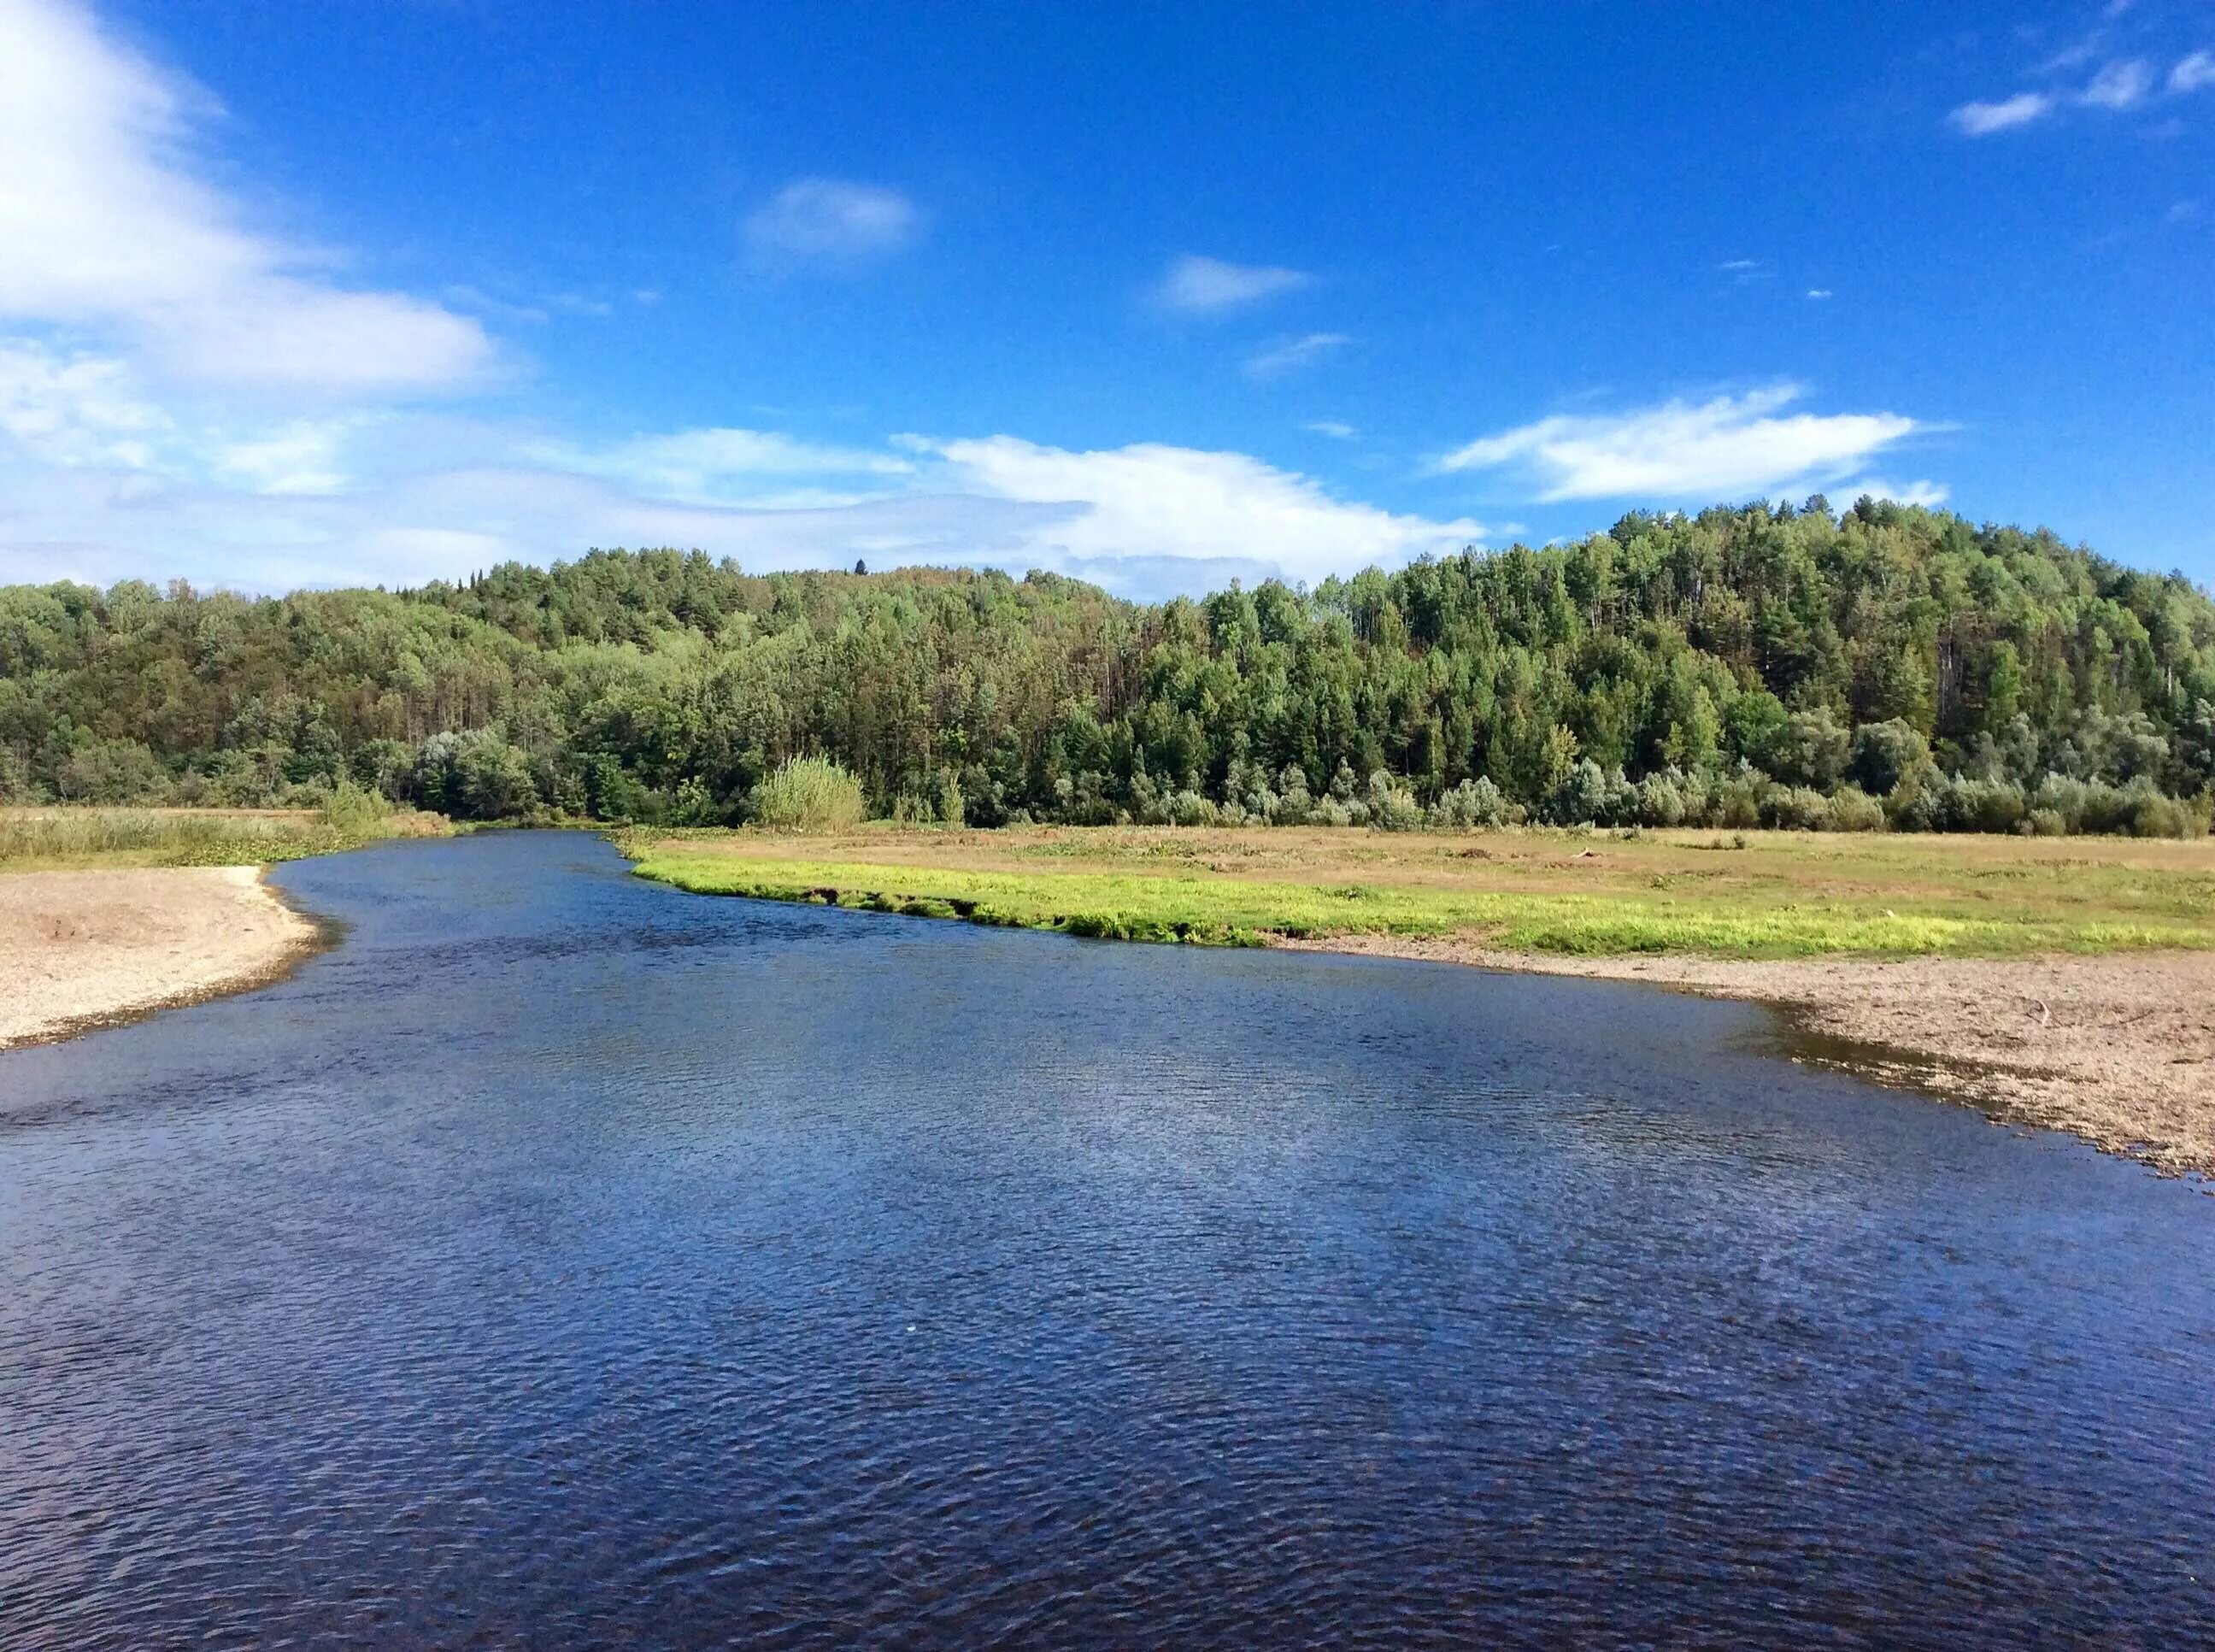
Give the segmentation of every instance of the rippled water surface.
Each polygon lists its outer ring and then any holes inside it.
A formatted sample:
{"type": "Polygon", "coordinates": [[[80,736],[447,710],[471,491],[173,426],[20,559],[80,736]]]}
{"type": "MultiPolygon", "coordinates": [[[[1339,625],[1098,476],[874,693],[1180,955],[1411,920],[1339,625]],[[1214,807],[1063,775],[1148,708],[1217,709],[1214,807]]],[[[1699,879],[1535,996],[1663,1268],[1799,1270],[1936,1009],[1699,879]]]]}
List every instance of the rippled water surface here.
{"type": "Polygon", "coordinates": [[[58,1648],[295,1642],[846,1645],[2180,1645],[2215,1638],[2215,1199],[2076,1146],[1775,1059],[1758,1012],[1629,988],[1347,959],[1138,947],[687,896],[635,882],[596,839],[505,833],[293,864],[277,881],[347,934],[285,984],[73,1042],[0,1054],[0,1642],[58,1648]]]}

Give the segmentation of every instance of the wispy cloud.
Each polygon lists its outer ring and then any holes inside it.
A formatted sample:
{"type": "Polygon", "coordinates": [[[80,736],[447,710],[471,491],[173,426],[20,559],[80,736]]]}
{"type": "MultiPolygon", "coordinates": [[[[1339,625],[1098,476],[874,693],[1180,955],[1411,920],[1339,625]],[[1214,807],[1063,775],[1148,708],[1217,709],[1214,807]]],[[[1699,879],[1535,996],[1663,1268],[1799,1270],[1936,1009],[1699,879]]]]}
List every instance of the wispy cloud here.
{"type": "Polygon", "coordinates": [[[1972,101],[1954,108],[1948,118],[1956,129],[1970,137],[1984,137],[2028,126],[2046,117],[2054,109],[2054,98],[2044,92],[2024,91],[2003,100],[1990,101],[1972,101]]]}
{"type": "Polygon", "coordinates": [[[2037,65],[2033,77],[2048,83],[2002,99],[1967,102],[1953,109],[1947,119],[1957,130],[1970,137],[1985,137],[2031,126],[2070,107],[2118,114],[2139,109],[2160,97],[2180,98],[2215,85],[2215,52],[2198,49],[2175,61],[2164,76],[2151,58],[2109,56],[2112,30],[2101,27],[2037,65]],[[2081,85],[2059,78],[2105,56],[2108,58],[2081,85]]]}
{"type": "Polygon", "coordinates": [[[1316,331],[1295,338],[1255,353],[1246,360],[1243,369],[1249,377],[1264,381],[1278,378],[1311,365],[1352,342],[1348,335],[1316,331]]]}
{"type": "Polygon", "coordinates": [[[1357,439],[1359,433],[1355,427],[1342,421],[1332,420],[1322,420],[1306,422],[1302,427],[1311,433],[1325,436],[1335,440],[1350,441],[1357,439]]]}
{"type": "Polygon", "coordinates": [[[1948,487],[1924,479],[1902,484],[1872,477],[1863,477],[1834,488],[1834,502],[1852,501],[1865,495],[1877,500],[1935,509],[1947,503],[1952,495],[1948,487]]]}
{"type": "Polygon", "coordinates": [[[823,177],[807,177],[791,182],[745,218],[741,230],[747,246],[758,255],[771,261],[837,264],[862,261],[895,251],[915,240],[923,228],[923,213],[905,194],[888,187],[823,177]]]}
{"type": "Polygon", "coordinates": [[[745,506],[792,496],[795,480],[838,478],[881,488],[884,478],[911,476],[917,466],[908,458],[885,451],[804,442],[782,433],[733,427],[712,427],[638,436],[597,449],[569,444],[538,444],[525,447],[520,457],[550,469],[616,480],[653,497],[695,504],[745,506]]]}
{"type": "Polygon", "coordinates": [[[493,347],[477,321],[410,295],[338,286],[324,273],[328,259],[251,224],[243,206],[206,176],[193,145],[219,111],[206,91],[150,63],[104,34],[84,9],[58,0],[0,0],[0,316],[21,323],[114,329],[169,375],[188,383],[349,394],[445,390],[478,381],[493,364],[493,347]]]}
{"type": "Polygon", "coordinates": [[[2132,108],[2144,101],[2155,81],[2151,66],[2140,58],[2111,62],[2098,71],[2077,97],[2083,106],[2119,112],[2132,108]]]}
{"type": "Polygon", "coordinates": [[[1439,467],[1449,471],[1506,469],[1523,474],[1545,501],[1636,496],[1677,498],[1727,496],[1843,477],[1861,470],[1872,457],[1925,427],[1913,419],[1890,413],[1823,415],[1785,411],[1804,396],[1801,386],[1781,384],[1738,396],[1723,396],[1697,403],[1678,400],[1615,415],[1556,415],[1480,439],[1444,458],[1439,467]]]}
{"type": "Polygon", "coordinates": [[[1310,273],[1288,267],[1242,265],[1199,255],[1185,255],[1172,261],[1156,287],[1156,299],[1167,309],[1190,313],[1218,313],[1241,308],[1313,286],[1316,278],[1310,273]]]}
{"type": "Polygon", "coordinates": [[[2167,89],[2173,95],[2185,95],[2215,86],[2215,52],[2200,50],[2180,60],[2171,70],[2167,79],[2167,89]]]}
{"type": "Polygon", "coordinates": [[[151,406],[115,363],[0,356],[0,580],[185,576],[260,589],[354,582],[420,583],[511,559],[544,562],[592,544],[688,544],[766,568],[914,561],[1064,571],[1141,596],[1202,589],[1233,577],[1316,579],[1481,542],[1482,524],[1394,512],[1337,495],[1319,482],[1242,453],[1149,444],[1078,451],[1001,434],[960,440],[895,437],[876,446],[831,446],[776,431],[716,428],[648,433],[598,447],[556,442],[478,420],[431,415],[285,421],[253,431],[191,422],[151,406]]]}
{"type": "Polygon", "coordinates": [[[1812,301],[1824,301],[1831,299],[1834,295],[1833,291],[1826,288],[1811,288],[1807,291],[1806,297],[1812,301]]]}

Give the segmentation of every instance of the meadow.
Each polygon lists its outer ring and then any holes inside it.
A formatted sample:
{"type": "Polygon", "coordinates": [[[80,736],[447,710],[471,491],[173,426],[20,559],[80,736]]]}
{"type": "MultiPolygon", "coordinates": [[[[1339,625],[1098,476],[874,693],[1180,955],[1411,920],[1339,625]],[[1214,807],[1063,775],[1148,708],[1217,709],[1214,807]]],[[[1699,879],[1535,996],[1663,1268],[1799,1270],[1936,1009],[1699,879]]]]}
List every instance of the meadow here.
{"type": "Polygon", "coordinates": [[[1121,939],[1239,945],[1359,937],[1460,938],[1510,952],[1576,956],[1675,954],[1721,958],[1988,956],[2215,947],[2215,842],[1744,832],[1605,832],[1527,828],[1471,833],[1397,834],[1333,829],[1017,828],[981,832],[875,826],[817,835],[639,830],[617,837],[640,875],[693,892],[823,903],[1121,939]]]}
{"type": "Polygon", "coordinates": [[[450,829],[439,817],[410,810],[391,810],[357,793],[358,801],[342,799],[320,809],[273,809],[47,807],[0,809],[0,872],[260,864],[352,849],[387,837],[437,835],[450,829]]]}

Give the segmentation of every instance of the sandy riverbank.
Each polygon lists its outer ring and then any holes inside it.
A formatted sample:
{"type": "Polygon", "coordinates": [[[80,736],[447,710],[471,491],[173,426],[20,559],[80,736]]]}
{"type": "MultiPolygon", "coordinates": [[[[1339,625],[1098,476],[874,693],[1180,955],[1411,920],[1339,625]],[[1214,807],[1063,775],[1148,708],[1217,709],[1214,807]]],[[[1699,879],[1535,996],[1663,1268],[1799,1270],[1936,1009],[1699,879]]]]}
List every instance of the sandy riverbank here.
{"type": "Polygon", "coordinates": [[[1452,940],[1345,937],[1285,943],[1296,948],[1458,962],[1485,967],[1640,982],[1775,1005],[1805,1032],[1857,1047],[1838,1056],[1854,1070],[1971,1103],[2004,1121],[2060,1129],[2170,1172],[2215,1173],[2215,953],[2157,952],[2003,960],[1929,957],[1896,961],[1859,960],[1757,962],[1690,958],[1568,958],[1506,953],[1452,940]]]}
{"type": "Polygon", "coordinates": [[[251,866],[27,872],[0,875],[0,1047],[59,1035],[83,1026],[114,1020],[250,986],[269,978],[314,944],[315,926],[281,902],[251,866]]]}

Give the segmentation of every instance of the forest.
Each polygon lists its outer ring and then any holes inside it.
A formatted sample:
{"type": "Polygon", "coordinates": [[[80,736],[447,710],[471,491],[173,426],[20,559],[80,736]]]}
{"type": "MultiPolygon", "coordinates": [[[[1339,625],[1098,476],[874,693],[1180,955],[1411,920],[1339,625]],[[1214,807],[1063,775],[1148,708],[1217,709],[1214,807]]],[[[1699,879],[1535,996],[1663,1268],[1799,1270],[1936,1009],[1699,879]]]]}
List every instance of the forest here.
{"type": "Polygon", "coordinates": [[[1289,823],[1460,827],[1508,823],[2186,835],[2207,832],[2215,790],[2215,602],[2182,575],[2138,572],[2053,537],[1866,499],[1840,515],[1822,500],[1635,515],[1577,543],[1468,553],[1298,589],[1277,583],[1141,605],[1062,576],[917,568],[752,574],[697,552],[598,550],[547,569],[511,562],[454,584],[257,597],[135,582],[0,587],[0,801],[299,806],[354,788],[468,820],[569,818],[674,825],[745,822],[764,780],[792,758],[831,758],[858,778],[873,814],[921,823],[1289,823]]]}

